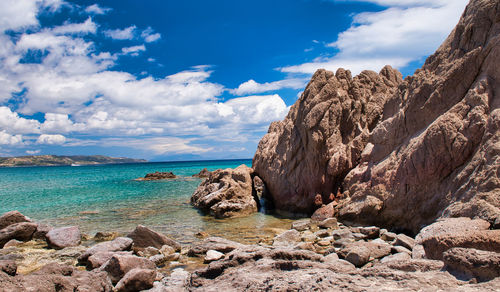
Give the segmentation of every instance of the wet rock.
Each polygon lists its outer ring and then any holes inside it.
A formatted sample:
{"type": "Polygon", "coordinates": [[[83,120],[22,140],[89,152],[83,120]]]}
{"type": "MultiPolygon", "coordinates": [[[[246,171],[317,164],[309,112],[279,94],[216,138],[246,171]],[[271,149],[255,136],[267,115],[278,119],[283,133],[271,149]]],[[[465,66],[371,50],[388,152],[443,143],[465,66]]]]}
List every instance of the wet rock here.
{"type": "Polygon", "coordinates": [[[188,252],[188,256],[192,257],[197,256],[204,256],[208,250],[215,250],[223,253],[227,253],[232,251],[235,249],[245,247],[242,244],[222,238],[218,237],[208,237],[202,241],[192,244],[188,252]]]}
{"type": "Polygon", "coordinates": [[[447,267],[445,268],[465,278],[476,278],[481,281],[487,281],[500,276],[500,253],[469,248],[452,248],[443,253],[443,260],[447,267]]]}
{"type": "Polygon", "coordinates": [[[9,241],[13,239],[24,241],[28,241],[32,239],[32,236],[35,231],[37,227],[37,223],[25,222],[17,223],[11,224],[0,231],[0,249],[9,241]]]}
{"type": "Polygon", "coordinates": [[[192,177],[203,178],[207,178],[209,177],[211,172],[206,168],[203,169],[197,174],[192,175],[192,177]]]}
{"type": "Polygon", "coordinates": [[[380,262],[384,264],[389,262],[396,261],[407,261],[411,259],[411,255],[405,252],[401,252],[403,253],[398,253],[387,256],[381,259],[380,262]]]}
{"type": "Polygon", "coordinates": [[[119,237],[111,241],[102,242],[95,245],[86,250],[77,260],[81,263],[85,263],[89,257],[97,253],[112,253],[114,252],[130,250],[133,242],[132,238],[123,237],[119,237]]]}
{"type": "Polygon", "coordinates": [[[133,239],[133,248],[139,250],[149,247],[154,247],[158,249],[162,248],[163,245],[168,245],[172,247],[177,251],[181,249],[180,244],[164,235],[150,229],[142,225],[138,225],[133,232],[129,233],[127,237],[133,239]]]}
{"type": "Polygon", "coordinates": [[[15,261],[13,260],[0,260],[0,271],[1,271],[11,276],[15,276],[17,272],[17,265],[15,261]]]}
{"type": "Polygon", "coordinates": [[[208,179],[204,180],[199,186],[193,194],[191,198],[191,204],[195,207],[208,213],[217,218],[223,218],[245,216],[257,211],[257,203],[253,195],[253,183],[252,178],[253,170],[245,165],[241,165],[235,169],[216,170],[211,173],[208,179]]]}
{"type": "Polygon", "coordinates": [[[56,249],[62,249],[66,247],[77,246],[81,243],[81,234],[80,229],[76,226],[67,227],[57,228],[50,230],[46,235],[46,240],[49,247],[56,249]]]}
{"type": "Polygon", "coordinates": [[[422,244],[426,240],[432,237],[448,234],[457,234],[468,231],[473,231],[488,230],[490,226],[490,223],[484,220],[480,219],[472,219],[465,217],[458,218],[443,218],[423,228],[417,235],[415,239],[418,244],[422,244]]]}
{"type": "Polygon", "coordinates": [[[394,243],[395,246],[402,246],[410,250],[412,250],[415,244],[415,240],[412,238],[404,234],[398,234],[394,243]]]}
{"type": "Polygon", "coordinates": [[[7,212],[5,213],[0,216],[0,230],[5,228],[12,224],[24,222],[32,222],[31,219],[25,216],[18,211],[16,210],[17,211],[13,211],[7,212]]]}
{"type": "Polygon", "coordinates": [[[301,219],[303,220],[298,220],[293,222],[292,225],[292,229],[294,229],[298,231],[304,231],[310,228],[311,224],[311,220],[309,219],[301,219]]]}
{"type": "MultiPolygon", "coordinates": [[[[255,197],[260,203],[262,199],[268,200],[268,192],[264,182],[262,180],[259,176],[255,175],[253,178],[253,188],[255,195],[255,197]]],[[[268,208],[271,206],[262,206],[260,207],[268,208]]]]}
{"type": "Polygon", "coordinates": [[[134,268],[125,274],[125,276],[116,284],[115,289],[116,292],[129,292],[140,291],[152,288],[156,275],[155,270],[134,268]]]}
{"type": "Polygon", "coordinates": [[[208,250],[204,259],[204,263],[208,263],[219,260],[220,259],[224,257],[224,254],[220,252],[213,250],[208,250]]]}
{"type": "Polygon", "coordinates": [[[45,237],[48,232],[53,229],[53,227],[49,225],[41,223],[38,223],[37,229],[36,230],[33,235],[33,239],[36,239],[45,240],[46,237],[45,237]]]}
{"type": "Polygon", "coordinates": [[[481,231],[466,231],[456,234],[448,233],[432,237],[429,237],[423,241],[423,244],[427,258],[441,260],[444,252],[449,249],[455,247],[472,248],[489,251],[498,252],[500,251],[500,230],[485,230],[481,231]]]}
{"type": "Polygon", "coordinates": [[[300,241],[301,239],[301,234],[297,230],[291,229],[280,234],[274,238],[273,242],[273,246],[289,246],[294,244],[300,241]]]}
{"type": "Polygon", "coordinates": [[[155,171],[157,172],[146,174],[144,178],[139,178],[135,180],[142,181],[161,180],[168,179],[173,179],[177,178],[177,176],[171,172],[161,172],[155,171]]]}
{"type": "Polygon", "coordinates": [[[318,227],[328,229],[337,229],[339,228],[338,223],[336,218],[328,218],[318,223],[318,227]]]}
{"type": "Polygon", "coordinates": [[[136,268],[154,270],[156,267],[154,263],[149,260],[144,258],[131,255],[116,255],[116,254],[111,257],[112,258],[99,269],[107,272],[113,284],[117,283],[121,279],[131,270],[136,268]]]}

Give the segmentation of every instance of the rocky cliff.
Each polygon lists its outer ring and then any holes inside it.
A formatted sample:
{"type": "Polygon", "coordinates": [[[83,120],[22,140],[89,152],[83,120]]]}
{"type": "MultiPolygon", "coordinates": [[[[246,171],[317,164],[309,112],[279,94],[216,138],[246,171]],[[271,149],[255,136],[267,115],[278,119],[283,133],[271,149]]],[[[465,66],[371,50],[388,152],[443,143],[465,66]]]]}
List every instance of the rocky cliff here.
{"type": "Polygon", "coordinates": [[[400,74],[387,66],[378,74],[367,70],[352,79],[349,71],[339,69],[336,74],[323,70],[316,72],[303,94],[283,121],[273,123],[259,145],[253,161],[253,168],[267,185],[272,200],[278,210],[310,214],[321,205],[332,202],[337,216],[345,220],[405,229],[415,232],[439,217],[453,217],[462,216],[483,218],[498,227],[500,222],[500,2],[492,0],[471,0],[455,29],[437,51],[427,59],[423,67],[403,81],[400,74]]]}

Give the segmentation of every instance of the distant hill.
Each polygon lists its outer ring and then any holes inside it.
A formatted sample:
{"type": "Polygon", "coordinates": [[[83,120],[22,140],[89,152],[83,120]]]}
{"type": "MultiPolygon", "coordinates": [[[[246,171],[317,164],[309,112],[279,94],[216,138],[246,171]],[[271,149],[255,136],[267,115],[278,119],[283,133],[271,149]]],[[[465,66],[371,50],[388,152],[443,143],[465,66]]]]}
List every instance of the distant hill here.
{"type": "Polygon", "coordinates": [[[148,162],[146,160],[140,159],[135,159],[119,157],[119,158],[103,156],[101,155],[83,156],[68,156],[46,155],[37,155],[35,156],[5,157],[0,157],[0,167],[25,166],[53,166],[76,165],[90,165],[109,164],[132,163],[148,162]]]}

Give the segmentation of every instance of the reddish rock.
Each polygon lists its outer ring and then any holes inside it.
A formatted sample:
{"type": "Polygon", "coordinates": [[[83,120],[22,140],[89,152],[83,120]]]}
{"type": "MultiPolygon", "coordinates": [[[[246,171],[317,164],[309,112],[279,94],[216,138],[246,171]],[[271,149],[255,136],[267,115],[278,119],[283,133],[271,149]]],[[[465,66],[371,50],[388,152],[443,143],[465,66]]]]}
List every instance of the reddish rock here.
{"type": "Polygon", "coordinates": [[[337,202],[332,202],[332,203],[325,205],[315,211],[311,217],[312,220],[317,221],[322,221],[335,216],[335,212],[334,207],[336,203],[337,202]]]}
{"type": "Polygon", "coordinates": [[[15,276],[17,272],[17,265],[15,261],[13,260],[0,260],[0,271],[5,273],[11,276],[15,276]]]}
{"type": "Polygon", "coordinates": [[[448,233],[430,237],[423,241],[423,244],[427,258],[441,260],[444,252],[451,248],[457,247],[470,248],[496,252],[500,252],[500,230],[485,230],[481,231],[466,231],[458,234],[448,233]]]}
{"type": "Polygon", "coordinates": [[[468,231],[473,231],[488,230],[490,226],[490,223],[484,220],[480,219],[472,219],[464,217],[458,218],[443,218],[428,226],[422,229],[417,235],[415,239],[417,244],[421,244],[426,240],[430,238],[446,234],[457,234],[468,231]]]}
{"type": "Polygon", "coordinates": [[[118,255],[114,254],[108,262],[101,267],[101,270],[106,271],[111,280],[114,285],[127,274],[131,270],[136,268],[153,270],[157,267],[155,265],[152,261],[144,258],[131,255],[118,255]]]}
{"type": "Polygon", "coordinates": [[[202,169],[198,174],[191,175],[194,177],[201,178],[207,178],[209,177],[211,172],[206,169],[208,168],[206,168],[202,169]]]}
{"type": "Polygon", "coordinates": [[[446,265],[446,268],[452,272],[457,274],[460,276],[468,278],[476,278],[481,281],[487,281],[500,276],[500,253],[480,250],[465,248],[453,248],[446,251],[443,256],[443,260],[446,265]]]}
{"type": "Polygon", "coordinates": [[[112,252],[108,252],[110,251],[106,252],[98,252],[93,254],[87,258],[86,262],[86,266],[87,270],[92,270],[100,267],[113,257],[115,255],[133,255],[132,251],[112,252]]]}
{"type": "Polygon", "coordinates": [[[191,205],[210,214],[217,218],[222,218],[242,216],[248,215],[257,211],[257,203],[253,194],[253,183],[252,178],[253,170],[245,165],[241,165],[235,169],[216,170],[211,173],[208,179],[202,182],[193,194],[191,198],[191,205]]]}
{"type": "Polygon", "coordinates": [[[180,244],[164,235],[139,224],[135,229],[135,230],[128,234],[127,237],[133,239],[133,248],[139,250],[149,247],[154,247],[158,249],[161,249],[163,245],[168,245],[172,247],[178,252],[181,248],[180,244]]]}
{"type": "Polygon", "coordinates": [[[379,243],[359,241],[357,242],[350,243],[340,250],[338,254],[343,258],[358,267],[363,266],[371,260],[381,258],[391,253],[391,245],[384,243],[379,243]]]}
{"type": "Polygon", "coordinates": [[[46,240],[49,247],[56,249],[62,249],[66,247],[77,246],[81,243],[81,234],[80,229],[76,226],[67,227],[57,228],[50,230],[46,235],[46,240]]]}
{"type": "Polygon", "coordinates": [[[0,230],[5,228],[10,225],[17,223],[26,222],[33,222],[29,218],[25,216],[18,211],[16,210],[17,211],[13,211],[7,212],[0,216],[0,230]]]}
{"type": "Polygon", "coordinates": [[[155,171],[157,172],[146,174],[144,178],[139,178],[135,180],[141,181],[160,180],[169,179],[173,179],[177,178],[177,176],[171,172],[161,172],[155,171]]]}
{"type": "Polygon", "coordinates": [[[126,273],[126,275],[116,284],[115,289],[116,292],[131,292],[140,291],[152,288],[156,275],[156,271],[149,269],[143,269],[135,268],[126,273]]]}
{"type": "Polygon", "coordinates": [[[119,237],[111,241],[102,242],[95,245],[86,250],[77,260],[81,263],[85,263],[88,258],[93,255],[97,253],[108,252],[113,252],[129,250],[132,246],[133,240],[127,237],[119,237]]]}
{"type": "Polygon", "coordinates": [[[199,256],[204,256],[208,250],[213,250],[218,251],[223,253],[227,253],[239,248],[245,247],[242,244],[222,238],[218,237],[209,237],[200,242],[196,242],[192,244],[188,252],[188,256],[192,257],[199,256]]]}
{"type": "Polygon", "coordinates": [[[15,223],[8,226],[0,231],[0,249],[9,241],[13,239],[24,241],[28,241],[32,239],[32,236],[35,231],[37,227],[37,223],[25,222],[15,223]]]}
{"type": "Polygon", "coordinates": [[[33,239],[38,239],[45,240],[45,237],[48,232],[53,229],[53,227],[46,224],[40,223],[39,223],[35,232],[33,235],[33,239]]]}

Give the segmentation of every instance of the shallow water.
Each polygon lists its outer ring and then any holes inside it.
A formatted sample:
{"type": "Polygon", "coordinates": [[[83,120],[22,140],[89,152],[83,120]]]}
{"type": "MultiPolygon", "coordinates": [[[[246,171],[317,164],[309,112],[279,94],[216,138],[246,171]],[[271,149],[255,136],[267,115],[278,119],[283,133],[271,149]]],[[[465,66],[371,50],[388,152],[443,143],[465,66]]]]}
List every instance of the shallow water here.
{"type": "Polygon", "coordinates": [[[78,225],[86,233],[92,235],[98,231],[117,231],[123,233],[129,232],[139,224],[146,225],[164,233],[183,243],[193,242],[195,234],[201,231],[245,243],[254,243],[273,236],[279,229],[289,229],[291,220],[258,213],[248,217],[219,220],[201,214],[189,204],[189,198],[202,180],[190,177],[206,167],[210,170],[221,168],[236,167],[242,164],[250,165],[252,160],[227,160],[217,161],[150,163],[70,167],[72,166],[45,167],[0,168],[0,213],[17,210],[37,221],[56,226],[78,225]],[[153,171],[171,171],[181,177],[177,179],[157,181],[135,181],[135,179],[153,171]]]}

